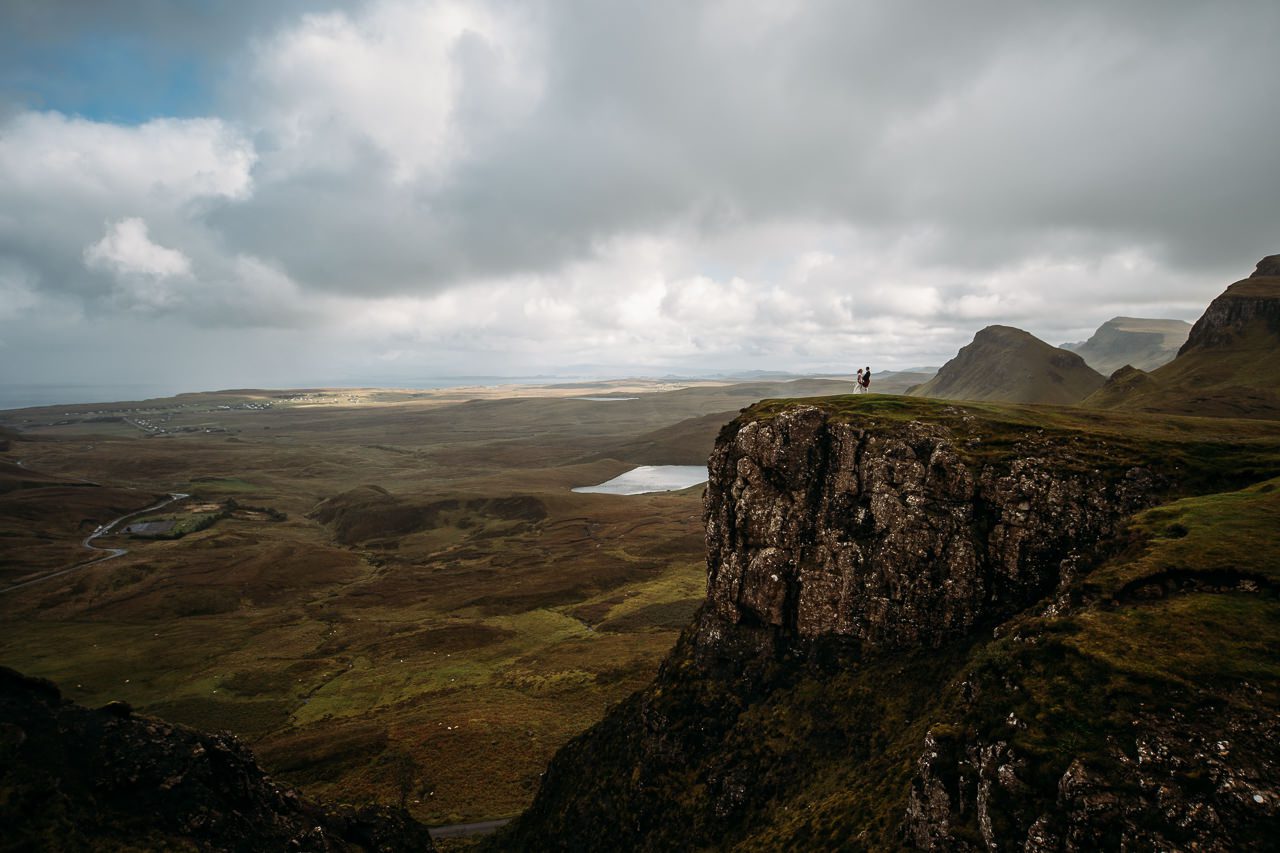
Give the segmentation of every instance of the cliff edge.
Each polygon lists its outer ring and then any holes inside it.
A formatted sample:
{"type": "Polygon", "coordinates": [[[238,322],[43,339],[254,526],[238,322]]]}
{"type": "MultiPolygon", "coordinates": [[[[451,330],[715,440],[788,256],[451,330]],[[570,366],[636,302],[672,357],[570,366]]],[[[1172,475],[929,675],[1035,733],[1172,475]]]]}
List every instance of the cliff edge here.
{"type": "Polygon", "coordinates": [[[711,458],[706,500],[707,599],[650,685],[556,754],[531,809],[491,843],[490,849],[927,849],[931,850],[1262,849],[1280,829],[1280,743],[1275,738],[1280,682],[1268,649],[1280,636],[1275,617],[1280,570],[1268,560],[1280,543],[1280,474],[1280,425],[1251,421],[1205,425],[1081,411],[970,405],[871,396],[758,403],[722,431],[711,458]]]}

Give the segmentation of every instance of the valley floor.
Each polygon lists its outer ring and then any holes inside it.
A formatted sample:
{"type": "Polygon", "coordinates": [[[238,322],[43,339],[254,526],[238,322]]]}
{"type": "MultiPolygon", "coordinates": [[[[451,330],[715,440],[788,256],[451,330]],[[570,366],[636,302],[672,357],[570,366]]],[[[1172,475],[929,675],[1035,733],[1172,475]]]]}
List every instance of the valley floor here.
{"type": "Polygon", "coordinates": [[[8,588],[94,557],[80,543],[97,525],[155,503],[166,492],[189,493],[190,499],[133,520],[161,519],[153,530],[177,538],[100,537],[95,546],[128,549],[121,557],[0,594],[0,664],[57,682],[71,699],[93,706],[121,698],[146,714],[243,736],[269,771],[319,797],[405,804],[424,823],[443,824],[511,816],[525,808],[553,751],[650,679],[705,590],[700,487],[650,495],[574,494],[571,487],[600,483],[641,464],[703,464],[718,427],[742,406],[778,388],[709,383],[685,389],[628,386],[496,392],[252,392],[6,413],[2,422],[17,433],[0,457],[0,587],[8,588]],[[570,398],[603,392],[637,398],[603,403],[570,398]]]}

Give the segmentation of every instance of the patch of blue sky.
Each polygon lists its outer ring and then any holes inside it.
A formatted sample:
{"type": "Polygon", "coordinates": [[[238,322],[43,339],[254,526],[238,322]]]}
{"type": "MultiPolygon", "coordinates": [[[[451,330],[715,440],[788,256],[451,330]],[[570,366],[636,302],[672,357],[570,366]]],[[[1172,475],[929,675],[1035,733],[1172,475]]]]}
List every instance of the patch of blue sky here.
{"type": "Polygon", "coordinates": [[[99,35],[35,47],[19,48],[20,57],[10,56],[0,71],[0,83],[8,99],[28,109],[59,112],[97,121],[134,125],[165,116],[181,118],[208,115],[212,107],[212,72],[206,58],[172,52],[132,36],[99,35]]]}

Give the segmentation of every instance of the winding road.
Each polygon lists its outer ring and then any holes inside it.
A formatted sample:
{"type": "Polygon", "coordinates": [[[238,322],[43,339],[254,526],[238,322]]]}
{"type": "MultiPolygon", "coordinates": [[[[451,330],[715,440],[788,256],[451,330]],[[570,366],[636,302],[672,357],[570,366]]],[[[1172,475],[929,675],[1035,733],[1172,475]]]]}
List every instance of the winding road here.
{"type": "Polygon", "coordinates": [[[128,513],[104,525],[100,525],[81,542],[82,547],[103,555],[93,559],[0,589],[0,594],[4,594],[122,556],[128,553],[128,549],[118,548],[102,548],[93,544],[94,540],[110,532],[122,522],[130,518],[155,511],[190,496],[186,493],[170,493],[169,498],[154,505],[128,513]]]}

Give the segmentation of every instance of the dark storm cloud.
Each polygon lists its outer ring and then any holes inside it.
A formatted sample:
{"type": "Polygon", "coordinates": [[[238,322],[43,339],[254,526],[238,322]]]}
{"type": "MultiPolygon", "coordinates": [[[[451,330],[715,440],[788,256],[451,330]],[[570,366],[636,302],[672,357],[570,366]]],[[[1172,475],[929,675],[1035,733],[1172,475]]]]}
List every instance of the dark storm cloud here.
{"type": "Polygon", "coordinates": [[[490,137],[485,76],[501,47],[477,38],[461,41],[451,57],[460,80],[453,120],[478,141],[440,177],[392,186],[385,160],[367,156],[342,177],[302,171],[220,211],[216,221],[233,242],[275,254],[306,285],[377,292],[440,288],[472,276],[553,270],[612,235],[653,231],[678,223],[701,232],[782,219],[846,222],[855,228],[935,232],[930,253],[919,260],[987,268],[1035,253],[1079,256],[1139,245],[1177,265],[1236,266],[1266,248],[1280,224],[1273,151],[1280,115],[1265,106],[1280,67],[1273,45],[1280,34],[1280,7],[1273,4],[804,3],[787,15],[736,4],[654,3],[548,4],[535,21],[544,31],[544,90],[532,112],[490,137]]]}

